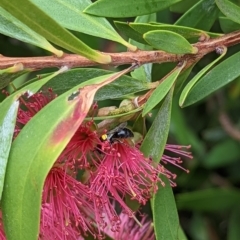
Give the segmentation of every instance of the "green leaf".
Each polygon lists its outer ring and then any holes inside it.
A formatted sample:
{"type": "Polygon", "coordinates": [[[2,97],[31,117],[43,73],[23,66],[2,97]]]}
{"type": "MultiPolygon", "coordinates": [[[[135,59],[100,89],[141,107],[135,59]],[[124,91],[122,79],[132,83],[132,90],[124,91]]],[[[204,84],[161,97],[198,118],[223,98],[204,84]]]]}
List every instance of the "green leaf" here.
{"type": "Polygon", "coordinates": [[[240,7],[239,7],[235,4],[229,1],[225,0],[216,0],[216,3],[218,7],[224,15],[228,16],[227,17],[235,22],[240,24],[240,7]]]}
{"type": "Polygon", "coordinates": [[[235,207],[231,214],[228,227],[228,235],[227,240],[239,240],[240,238],[240,230],[239,226],[240,218],[240,209],[238,206],[236,209],[235,207]]]}
{"type": "MultiPolygon", "coordinates": [[[[14,132],[16,116],[18,111],[19,101],[14,101],[8,110],[6,114],[7,115],[0,115],[0,124],[1,122],[0,129],[0,143],[1,141],[0,148],[0,196],[0,200],[2,196],[2,192],[4,184],[4,179],[6,170],[7,162],[12,142],[12,137],[14,132]]],[[[0,112],[2,109],[1,104],[0,106],[0,112]]]]}
{"type": "Polygon", "coordinates": [[[81,0],[80,2],[77,0],[57,0],[53,1],[43,0],[32,0],[36,5],[50,16],[57,22],[62,26],[69,29],[98,37],[107,39],[118,42],[126,46],[133,51],[135,51],[136,47],[130,44],[121,37],[115,30],[112,26],[105,18],[93,16],[83,13],[83,10],[87,7],[92,3],[90,0],[81,0]]]}
{"type": "Polygon", "coordinates": [[[190,8],[200,0],[185,0],[183,1],[182,1],[178,3],[177,3],[170,7],[170,9],[172,12],[183,13],[187,12],[189,8],[190,8]]]}
{"type": "Polygon", "coordinates": [[[205,211],[215,212],[216,211],[223,211],[227,209],[234,208],[234,207],[239,205],[240,197],[240,191],[239,191],[232,189],[219,189],[215,188],[217,189],[211,189],[201,190],[193,192],[180,194],[177,194],[176,199],[177,206],[179,210],[205,211]]]}
{"type": "Polygon", "coordinates": [[[136,1],[136,0],[121,1],[117,0],[99,0],[88,7],[83,11],[86,13],[91,14],[99,16],[110,17],[117,17],[121,18],[130,17],[148,14],[156,12],[165,9],[182,0],[150,0],[152,1],[140,0],[136,1]]]}
{"type": "Polygon", "coordinates": [[[209,234],[208,228],[209,224],[208,218],[205,217],[204,213],[193,212],[191,219],[190,226],[189,230],[190,228],[189,234],[191,238],[191,239],[198,240],[211,240],[209,234]]]}
{"type": "MultiPolygon", "coordinates": [[[[94,78],[96,77],[114,73],[115,72],[94,68],[81,68],[77,69],[73,69],[66,72],[53,78],[50,82],[43,86],[46,88],[51,87],[58,95],[63,93],[79,84],[84,82],[88,79],[94,78]]],[[[99,90],[95,96],[95,100],[98,101],[109,99],[117,99],[121,98],[126,95],[131,94],[145,90],[149,89],[150,87],[149,83],[143,80],[138,80],[125,75],[119,78],[118,80],[103,87],[99,90]]]]}
{"type": "MultiPolygon", "coordinates": [[[[148,64],[144,64],[138,68],[131,72],[131,76],[137,79],[139,79],[150,82],[152,81],[152,68],[153,64],[151,63],[146,63],[148,64]]],[[[135,21],[133,22],[138,23],[147,22],[156,20],[156,13],[152,13],[154,14],[145,15],[136,17],[135,21]]],[[[152,50],[152,47],[148,46],[149,45],[136,44],[136,45],[139,49],[148,50],[152,50]]],[[[131,42],[135,45],[133,40],[130,40],[130,43],[131,42]]]]}
{"type": "Polygon", "coordinates": [[[219,20],[220,26],[223,32],[226,33],[232,32],[240,29],[240,24],[237,23],[226,17],[219,17],[219,20]]]}
{"type": "Polygon", "coordinates": [[[85,82],[68,91],[52,101],[34,116],[24,127],[13,143],[9,158],[6,175],[2,202],[4,226],[6,233],[7,239],[12,240],[24,240],[29,239],[33,240],[38,238],[40,217],[40,210],[42,190],[45,179],[53,164],[84,119],[92,103],[95,93],[100,87],[113,81],[120,76],[128,72],[131,67],[120,72],[95,78],[85,82]],[[74,97],[71,101],[70,98],[74,92],[74,97]]]}
{"type": "Polygon", "coordinates": [[[95,101],[100,101],[110,99],[121,99],[125,98],[126,95],[132,94],[145,90],[150,89],[150,85],[145,81],[135,79],[128,76],[122,76],[116,81],[112,83],[105,86],[98,91],[95,97],[95,101]]]}
{"type": "Polygon", "coordinates": [[[187,240],[188,239],[185,234],[181,226],[179,226],[178,232],[178,236],[177,240],[187,240]]]}
{"type": "Polygon", "coordinates": [[[42,85],[48,81],[54,76],[60,73],[64,70],[59,70],[59,71],[41,80],[42,81],[35,82],[25,87],[11,95],[6,98],[0,105],[0,110],[1,114],[0,119],[0,138],[1,142],[0,149],[0,153],[2,153],[0,157],[1,168],[0,183],[0,194],[1,196],[4,179],[6,168],[9,152],[11,146],[13,133],[15,125],[16,115],[18,108],[19,103],[18,98],[24,93],[28,90],[32,93],[35,93],[42,85]]]}
{"type": "Polygon", "coordinates": [[[159,182],[159,187],[158,192],[154,195],[152,200],[151,203],[153,214],[153,219],[155,234],[157,240],[174,240],[178,239],[178,232],[180,227],[177,210],[173,193],[168,179],[164,176],[162,179],[165,183],[165,187],[162,187],[160,183],[159,182]]]}
{"type": "MultiPolygon", "coordinates": [[[[135,113],[137,113],[141,111],[143,109],[140,107],[135,109],[134,109],[130,111],[128,110],[130,109],[126,109],[126,111],[123,111],[123,110],[117,113],[116,112],[114,113],[111,112],[109,115],[105,116],[97,117],[95,117],[91,118],[93,117],[86,118],[86,120],[90,120],[94,119],[96,121],[108,119],[118,118],[119,119],[120,117],[129,116],[129,115],[131,116],[135,113]]],[[[126,119],[125,117],[124,119],[126,119]]]]}
{"type": "Polygon", "coordinates": [[[18,63],[13,66],[6,69],[4,69],[0,70],[0,89],[4,88],[6,86],[15,79],[20,76],[28,72],[30,72],[30,69],[24,69],[24,66],[20,63],[18,63]]]}
{"type": "Polygon", "coordinates": [[[170,74],[168,76],[164,81],[159,84],[159,85],[154,91],[147,101],[144,107],[142,115],[144,116],[156,106],[166,95],[170,89],[173,85],[177,78],[179,74],[185,65],[186,64],[182,64],[182,66],[177,68],[170,74]]]}
{"type": "Polygon", "coordinates": [[[236,63],[240,61],[240,52],[238,52],[222,62],[210,71],[209,71],[207,75],[203,76],[192,88],[190,92],[188,94],[183,105],[181,106],[185,107],[197,102],[212,93],[229,83],[235,79],[239,76],[240,76],[240,69],[236,63]]]}
{"type": "Polygon", "coordinates": [[[146,81],[151,82],[152,78],[152,63],[146,63],[148,64],[144,64],[140,67],[136,69],[132,72],[131,71],[131,76],[134,78],[138,79],[142,81],[146,81]]]}
{"type": "Polygon", "coordinates": [[[192,27],[204,30],[209,31],[217,18],[219,13],[219,11],[215,3],[215,0],[202,0],[200,1],[199,1],[176,21],[175,25],[178,25],[192,27]]]}
{"type": "Polygon", "coordinates": [[[143,15],[141,16],[137,16],[134,22],[137,23],[145,23],[152,22],[156,21],[157,18],[156,13],[152,13],[152,14],[143,15]]]}
{"type": "Polygon", "coordinates": [[[208,70],[221,59],[224,57],[227,51],[227,48],[225,47],[223,47],[223,51],[221,55],[215,60],[209,64],[196,74],[188,83],[183,90],[180,96],[179,100],[179,104],[181,107],[184,106],[185,101],[188,96],[189,93],[194,86],[208,70]]]}
{"type": "Polygon", "coordinates": [[[226,166],[232,164],[233,162],[237,162],[240,158],[240,147],[239,143],[230,139],[227,139],[222,142],[216,145],[208,154],[204,159],[203,164],[206,168],[211,168],[209,169],[226,166]],[[232,153],[230,154],[226,154],[227,152],[232,153]]]}
{"type": "Polygon", "coordinates": [[[194,67],[196,63],[194,64],[193,64],[189,67],[185,69],[183,69],[183,70],[180,74],[177,80],[175,87],[175,92],[178,93],[182,88],[182,87],[189,76],[191,74],[192,70],[194,67]]]}
{"type": "Polygon", "coordinates": [[[139,33],[135,31],[130,27],[128,23],[116,21],[114,21],[115,26],[119,29],[119,31],[126,35],[127,37],[136,41],[143,44],[146,44],[146,42],[143,38],[142,34],[139,33]]]}
{"type": "Polygon", "coordinates": [[[171,115],[171,111],[173,92],[173,87],[169,92],[164,101],[156,117],[155,118],[153,123],[146,135],[143,141],[141,146],[141,150],[144,154],[146,157],[150,157],[156,162],[160,162],[166,143],[168,135],[170,124],[171,115]]]}
{"type": "Polygon", "coordinates": [[[205,157],[205,150],[203,142],[198,137],[196,132],[191,127],[187,120],[188,119],[178,105],[176,99],[174,100],[172,107],[172,114],[170,132],[171,135],[178,144],[183,145],[187,145],[191,144],[191,148],[194,153],[194,157],[201,156],[201,157],[205,157]]]}
{"type": "Polygon", "coordinates": [[[27,26],[14,17],[6,11],[1,7],[0,8],[0,33],[1,33],[5,35],[19,40],[39,47],[47,50],[57,55],[61,55],[62,51],[58,50],[53,46],[44,38],[40,35],[33,31],[27,26]]]}
{"type": "MultiPolygon", "coordinates": [[[[68,50],[73,52],[84,56],[94,61],[101,63],[111,63],[111,57],[107,55],[102,54],[92,49],[85,44],[77,38],[72,34],[62,27],[45,13],[41,10],[38,7],[28,0],[22,0],[20,5],[18,0],[10,0],[12,1],[4,0],[0,0],[0,6],[2,7],[11,14],[19,20],[38,33],[50,41],[68,50]]],[[[62,54],[57,55],[60,57],[62,54]]]]}
{"type": "Polygon", "coordinates": [[[150,45],[157,49],[163,50],[170,53],[179,54],[185,54],[189,53],[191,54],[195,54],[199,51],[198,50],[197,48],[192,46],[187,40],[180,35],[170,31],[164,30],[153,30],[155,31],[150,31],[144,34],[143,37],[150,45]]]}
{"type": "Polygon", "coordinates": [[[139,33],[144,34],[147,32],[155,30],[165,30],[169,31],[174,32],[182,36],[187,39],[199,37],[203,35],[208,35],[212,37],[218,37],[222,35],[222,34],[207,32],[201,30],[183,26],[172,25],[168,24],[158,24],[160,25],[155,24],[137,23],[133,22],[135,23],[129,23],[129,26],[139,33]]]}

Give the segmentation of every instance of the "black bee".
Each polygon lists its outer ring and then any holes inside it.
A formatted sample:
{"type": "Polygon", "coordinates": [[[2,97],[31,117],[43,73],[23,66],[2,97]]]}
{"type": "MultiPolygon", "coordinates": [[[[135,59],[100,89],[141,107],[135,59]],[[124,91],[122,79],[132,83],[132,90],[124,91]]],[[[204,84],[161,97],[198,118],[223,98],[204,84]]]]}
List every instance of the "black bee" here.
{"type": "Polygon", "coordinates": [[[130,129],[126,128],[127,124],[125,121],[124,123],[122,123],[110,131],[105,134],[104,134],[99,138],[103,141],[108,141],[112,144],[120,139],[130,138],[134,137],[134,135],[132,131],[130,129]]]}

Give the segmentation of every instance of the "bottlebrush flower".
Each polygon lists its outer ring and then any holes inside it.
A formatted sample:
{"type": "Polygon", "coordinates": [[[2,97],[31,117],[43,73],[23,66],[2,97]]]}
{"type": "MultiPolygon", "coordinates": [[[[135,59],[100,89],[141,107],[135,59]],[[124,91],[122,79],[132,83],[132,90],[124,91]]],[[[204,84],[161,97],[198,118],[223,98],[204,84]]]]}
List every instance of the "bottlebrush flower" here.
{"type": "MultiPolygon", "coordinates": [[[[165,165],[170,164],[175,166],[183,170],[188,173],[190,171],[181,166],[182,162],[182,157],[188,158],[191,159],[193,158],[191,152],[186,151],[192,146],[184,146],[178,145],[166,144],[164,153],[162,156],[160,165],[161,164],[162,166],[162,162],[165,165]],[[176,157],[167,155],[167,152],[170,152],[176,155],[178,156],[176,157]]],[[[176,186],[176,183],[171,180],[176,178],[176,174],[174,174],[168,170],[166,169],[165,168],[166,177],[167,175],[170,180],[170,182],[172,187],[176,186]]]]}
{"type": "Polygon", "coordinates": [[[127,240],[125,239],[134,240],[140,240],[138,239],[145,240],[155,240],[154,230],[151,222],[148,220],[146,215],[142,216],[141,221],[140,219],[139,225],[133,218],[129,218],[128,214],[122,213],[118,216],[121,222],[118,229],[116,231],[112,231],[112,229],[105,229],[105,233],[113,239],[116,240],[127,240]]]}
{"type": "MultiPolygon", "coordinates": [[[[121,222],[111,205],[111,199],[117,201],[128,215],[133,217],[133,212],[124,201],[126,196],[130,196],[131,198],[136,200],[141,204],[145,204],[157,190],[157,182],[161,181],[157,175],[162,172],[160,168],[154,168],[150,159],[145,158],[141,152],[136,148],[124,143],[115,142],[109,149],[109,152],[106,151],[104,157],[95,172],[92,173],[89,182],[91,197],[95,203],[95,211],[97,224],[101,218],[102,219],[101,213],[106,212],[108,220],[109,218],[114,229],[117,229],[121,222]]],[[[100,227],[104,227],[103,223],[100,227]]]]}
{"type": "MultiPolygon", "coordinates": [[[[102,219],[101,212],[105,212],[109,213],[107,217],[111,220],[112,228],[116,230],[121,222],[117,215],[111,207],[111,199],[117,201],[123,209],[131,218],[134,214],[125,202],[125,197],[128,196],[133,200],[133,199],[144,205],[152,196],[157,190],[157,183],[161,182],[164,187],[164,184],[161,180],[159,175],[163,174],[169,178],[172,185],[176,184],[172,181],[177,177],[160,164],[154,167],[155,164],[149,158],[145,158],[138,148],[134,146],[130,146],[127,142],[114,142],[104,153],[104,157],[95,172],[92,173],[89,182],[89,186],[93,201],[95,201],[95,211],[97,219],[102,219]],[[112,219],[108,216],[115,216],[112,219]]],[[[181,147],[173,145],[167,145],[166,149],[191,158],[191,154],[180,150],[181,147]]],[[[164,163],[170,162],[182,168],[179,164],[181,162],[180,158],[176,158],[163,155],[162,159],[164,163]]]]}
{"type": "MultiPolygon", "coordinates": [[[[133,231],[137,231],[131,240],[140,239],[144,236],[148,239],[154,239],[152,232],[148,236],[146,231],[138,229],[133,220],[135,217],[133,211],[129,208],[125,202],[125,197],[129,197],[137,201],[141,204],[145,204],[157,190],[157,183],[160,182],[164,185],[160,178],[160,174],[166,175],[170,180],[171,184],[174,186],[173,179],[177,176],[165,168],[162,164],[170,163],[187,171],[180,166],[182,160],[178,157],[171,157],[165,154],[162,157],[162,162],[156,166],[151,159],[143,156],[139,149],[139,146],[133,146],[123,139],[119,142],[110,143],[109,141],[101,141],[92,120],[82,124],[76,132],[50,171],[45,181],[42,198],[41,217],[41,221],[39,239],[45,240],[46,239],[81,239],[84,235],[88,233],[92,234],[95,238],[102,239],[105,230],[110,228],[114,235],[115,239],[124,239],[131,234],[124,235],[128,225],[133,231]],[[76,180],[77,172],[80,169],[84,169],[89,175],[84,184],[76,180]],[[119,216],[113,204],[114,200],[119,203],[126,217],[119,216]],[[125,219],[132,217],[129,221],[129,226],[125,219]],[[135,235],[140,238],[134,238],[135,235]]],[[[15,137],[28,121],[42,108],[56,97],[50,89],[48,94],[38,93],[33,95],[27,99],[21,101],[21,107],[18,112],[17,119],[17,125],[15,131],[15,137]]],[[[191,154],[182,150],[182,146],[172,145],[166,145],[165,150],[170,151],[182,156],[191,157],[191,154]]],[[[143,220],[142,225],[149,229],[150,224],[143,220]]]]}
{"type": "Polygon", "coordinates": [[[18,110],[14,135],[14,139],[18,135],[20,131],[34,115],[50,102],[58,95],[54,94],[51,88],[49,88],[47,92],[41,92],[30,95],[29,93],[23,94],[25,95],[20,98],[20,107],[18,110]]]}
{"type": "Polygon", "coordinates": [[[60,156],[58,160],[59,162],[63,162],[67,164],[72,169],[78,168],[79,169],[88,168],[92,165],[97,166],[101,161],[102,156],[100,155],[98,149],[97,151],[98,146],[100,146],[104,144],[104,143],[100,141],[99,137],[94,129],[94,123],[93,121],[89,121],[82,124],[75,133],[74,135],[69,142],[65,149],[60,156]]]}
{"type": "MultiPolygon", "coordinates": [[[[50,171],[45,181],[42,198],[40,226],[39,240],[46,240],[50,239],[61,240],[77,239],[79,240],[84,239],[83,237],[89,234],[101,240],[102,236],[96,228],[96,224],[94,221],[94,210],[92,202],[89,196],[89,190],[87,186],[77,181],[77,180],[66,174],[64,170],[58,167],[53,167],[50,171]]],[[[5,240],[6,238],[4,232],[1,215],[0,216],[0,240],[5,240]]]]}
{"type": "Polygon", "coordinates": [[[90,198],[88,187],[67,174],[66,174],[65,170],[58,167],[53,167],[50,171],[45,181],[42,197],[41,226],[40,230],[42,239],[57,239],[62,240],[73,239],[77,239],[78,236],[90,233],[96,237],[94,219],[95,216],[92,202],[90,198]]]}
{"type": "Polygon", "coordinates": [[[176,154],[179,157],[172,157],[165,154],[163,154],[161,161],[166,164],[169,163],[176,166],[185,171],[188,173],[189,171],[184,168],[180,165],[182,162],[181,157],[184,157],[192,159],[192,155],[191,152],[189,152],[182,149],[188,149],[192,146],[184,146],[178,145],[166,144],[165,149],[165,151],[168,151],[176,154]]]}
{"type": "Polygon", "coordinates": [[[0,210],[0,240],[5,240],[6,238],[4,232],[3,224],[2,217],[2,213],[0,210]]]}

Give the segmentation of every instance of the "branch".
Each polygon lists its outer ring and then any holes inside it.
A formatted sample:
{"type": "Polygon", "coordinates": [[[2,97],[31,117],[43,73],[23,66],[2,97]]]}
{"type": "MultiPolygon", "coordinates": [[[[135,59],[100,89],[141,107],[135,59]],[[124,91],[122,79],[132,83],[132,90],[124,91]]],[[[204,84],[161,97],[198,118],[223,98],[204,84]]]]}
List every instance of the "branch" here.
{"type": "MultiPolygon", "coordinates": [[[[200,42],[192,45],[198,48],[198,54],[191,54],[179,55],[167,53],[163,51],[146,51],[138,50],[135,52],[107,53],[104,53],[111,56],[112,60],[110,65],[115,66],[137,63],[139,64],[150,63],[175,62],[183,61],[185,60],[190,61],[194,61],[195,59],[199,59],[211,52],[215,51],[217,47],[225,46],[229,47],[240,43],[240,31],[236,31],[222,36],[217,38],[206,40],[208,41],[200,42]]],[[[99,64],[88,59],[84,57],[74,54],[64,54],[64,57],[58,58],[55,56],[31,57],[7,57],[0,55],[0,69],[4,69],[12,66],[17,63],[22,63],[25,68],[40,69],[45,68],[60,67],[65,65],[70,68],[77,67],[82,67],[95,66],[99,64]]]]}
{"type": "Polygon", "coordinates": [[[234,126],[234,125],[229,117],[226,113],[227,112],[221,111],[219,116],[219,120],[223,128],[229,136],[238,141],[240,141],[240,132],[238,128],[234,126]]]}

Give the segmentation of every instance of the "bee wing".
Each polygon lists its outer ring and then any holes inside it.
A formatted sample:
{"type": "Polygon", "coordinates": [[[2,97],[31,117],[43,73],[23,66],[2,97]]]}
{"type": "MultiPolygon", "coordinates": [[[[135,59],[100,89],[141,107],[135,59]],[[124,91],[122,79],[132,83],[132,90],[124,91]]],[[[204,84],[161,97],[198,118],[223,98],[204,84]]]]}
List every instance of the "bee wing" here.
{"type": "Polygon", "coordinates": [[[111,130],[107,133],[108,138],[111,138],[113,134],[117,132],[121,129],[125,128],[127,126],[127,122],[124,122],[118,125],[118,126],[111,130]]]}

